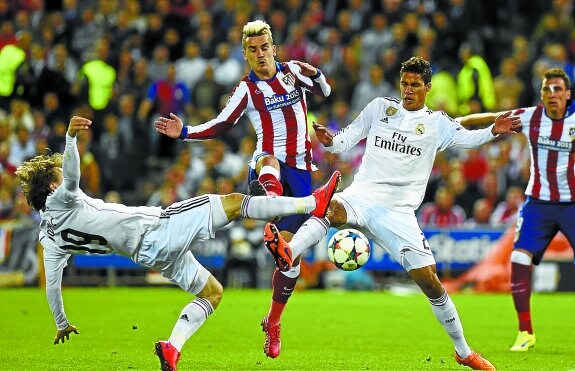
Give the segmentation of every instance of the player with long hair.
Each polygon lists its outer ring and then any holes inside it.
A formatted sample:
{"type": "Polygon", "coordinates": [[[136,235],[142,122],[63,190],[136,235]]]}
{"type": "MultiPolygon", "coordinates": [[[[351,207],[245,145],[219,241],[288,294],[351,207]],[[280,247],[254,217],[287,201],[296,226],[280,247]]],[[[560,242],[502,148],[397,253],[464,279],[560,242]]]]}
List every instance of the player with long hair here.
{"type": "Polygon", "coordinates": [[[216,309],[222,297],[223,287],[194,257],[192,250],[214,236],[216,231],[239,217],[267,220],[280,216],[296,214],[308,214],[323,217],[341,176],[338,171],[334,172],[329,181],[310,195],[302,198],[258,196],[248,196],[238,193],[223,195],[203,195],[175,203],[165,208],[141,206],[137,207],[105,202],[88,196],[79,188],[80,175],[80,162],[76,139],[77,131],[90,129],[91,121],[74,115],[70,121],[67,133],[65,150],[63,154],[40,155],[22,164],[16,171],[28,202],[41,215],[39,239],[43,247],[47,297],[57,328],[54,344],[66,341],[71,333],[80,333],[68,320],[64,310],[61,288],[63,270],[72,254],[101,254],[116,253],[128,257],[138,264],[159,272],[170,281],[197,297],[183,308],[167,341],[158,341],[154,346],[163,370],[176,370],[182,348],[186,342],[216,309]]]}

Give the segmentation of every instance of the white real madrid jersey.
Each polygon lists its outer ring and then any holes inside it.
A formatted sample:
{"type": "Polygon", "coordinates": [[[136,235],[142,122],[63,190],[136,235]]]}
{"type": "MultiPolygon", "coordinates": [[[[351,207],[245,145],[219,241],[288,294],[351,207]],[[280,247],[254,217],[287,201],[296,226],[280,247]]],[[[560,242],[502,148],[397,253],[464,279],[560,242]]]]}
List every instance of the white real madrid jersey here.
{"type": "Polygon", "coordinates": [[[442,111],[433,111],[425,107],[416,111],[409,111],[403,108],[400,100],[392,98],[377,98],[368,104],[351,124],[337,133],[333,139],[333,145],[325,149],[335,153],[343,152],[351,148],[366,137],[366,147],[364,157],[351,185],[343,192],[357,192],[388,208],[397,208],[409,211],[417,209],[422,202],[434,161],[437,152],[451,147],[464,148],[478,147],[496,137],[491,134],[491,127],[478,130],[467,130],[442,111]]]}
{"type": "Polygon", "coordinates": [[[122,255],[131,256],[135,253],[144,233],[159,222],[161,207],[131,207],[120,204],[109,203],[87,196],[79,187],[80,174],[79,157],[76,145],[76,138],[67,137],[63,165],[64,181],[53,193],[47,197],[45,210],[41,213],[40,232],[41,242],[45,249],[58,249],[58,252],[94,254],[101,254],[110,253],[114,251],[122,255]],[[51,242],[45,244],[47,238],[51,242]]]}

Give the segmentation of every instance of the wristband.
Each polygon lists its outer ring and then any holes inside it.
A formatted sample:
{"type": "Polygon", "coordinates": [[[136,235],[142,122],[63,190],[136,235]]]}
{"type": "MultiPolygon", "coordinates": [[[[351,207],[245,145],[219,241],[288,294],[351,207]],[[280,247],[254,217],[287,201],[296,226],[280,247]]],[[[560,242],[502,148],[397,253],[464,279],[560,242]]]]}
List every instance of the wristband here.
{"type": "Polygon", "coordinates": [[[182,130],[178,138],[181,139],[186,139],[188,135],[188,129],[186,125],[185,124],[182,128],[182,130]]]}
{"type": "Polygon", "coordinates": [[[321,76],[321,71],[318,67],[317,69],[317,73],[313,76],[310,78],[315,80],[321,76]]]}

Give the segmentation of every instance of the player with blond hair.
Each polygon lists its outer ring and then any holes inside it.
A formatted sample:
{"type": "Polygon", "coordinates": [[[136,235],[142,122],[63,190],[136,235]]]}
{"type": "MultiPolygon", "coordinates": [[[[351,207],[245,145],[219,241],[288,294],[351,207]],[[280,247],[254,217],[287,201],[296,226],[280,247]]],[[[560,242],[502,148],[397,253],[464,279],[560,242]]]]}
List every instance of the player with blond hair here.
{"type": "MultiPolygon", "coordinates": [[[[312,173],[316,168],[312,161],[312,145],[308,130],[306,92],[323,97],[330,96],[331,88],[322,72],[312,65],[299,61],[279,62],[275,60],[276,51],[270,26],[265,21],[257,20],[245,24],[242,34],[243,56],[251,70],[233,90],[226,105],[216,118],[196,126],[183,125],[182,119],[172,113],[169,118],[161,117],[155,122],[156,130],[163,134],[184,140],[201,140],[218,137],[235,125],[244,113],[249,117],[257,137],[256,149],[250,162],[249,181],[251,194],[287,195],[295,197],[309,195],[311,191],[312,173]]],[[[269,357],[276,358],[281,352],[280,330],[280,319],[286,304],[293,292],[300,272],[299,259],[288,272],[275,271],[272,280],[273,293],[271,307],[261,323],[266,335],[264,351],[269,357]]],[[[309,216],[296,215],[281,219],[277,224],[287,241],[309,216]]]]}

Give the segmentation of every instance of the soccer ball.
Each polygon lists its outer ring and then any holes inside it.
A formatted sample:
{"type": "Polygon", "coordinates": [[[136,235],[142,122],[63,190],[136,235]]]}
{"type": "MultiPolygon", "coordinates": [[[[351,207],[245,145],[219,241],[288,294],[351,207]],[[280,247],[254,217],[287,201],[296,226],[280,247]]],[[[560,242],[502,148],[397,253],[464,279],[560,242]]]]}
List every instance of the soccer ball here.
{"type": "Polygon", "coordinates": [[[370,246],[369,241],[363,233],[354,229],[349,228],[337,231],[330,239],[328,243],[328,259],[333,262],[337,268],[347,271],[352,271],[357,269],[366,264],[370,255],[370,246]]]}

